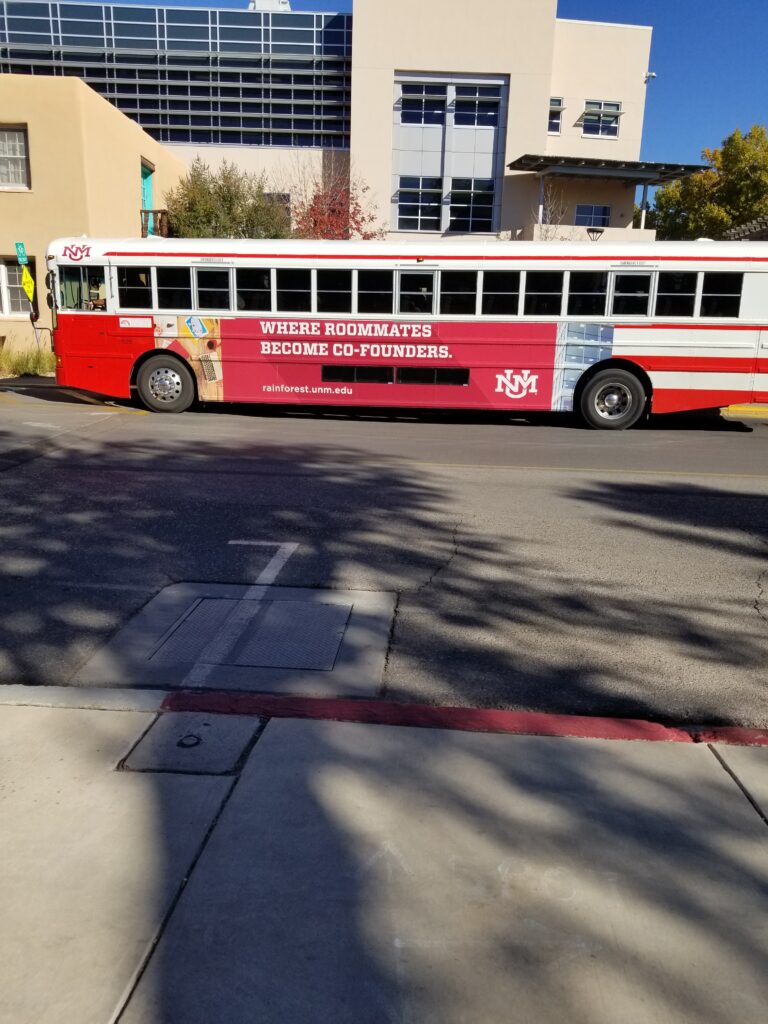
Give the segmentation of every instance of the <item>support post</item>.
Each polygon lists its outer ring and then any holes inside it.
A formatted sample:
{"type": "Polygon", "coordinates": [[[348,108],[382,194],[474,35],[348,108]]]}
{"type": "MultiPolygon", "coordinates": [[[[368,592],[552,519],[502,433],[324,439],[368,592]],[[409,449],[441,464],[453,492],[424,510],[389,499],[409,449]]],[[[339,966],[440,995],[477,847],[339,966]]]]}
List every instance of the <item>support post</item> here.
{"type": "Polygon", "coordinates": [[[545,193],[545,179],[543,173],[539,178],[540,182],[538,212],[538,224],[540,227],[543,223],[545,193]]]}
{"type": "Polygon", "coordinates": [[[641,230],[645,228],[647,206],[648,188],[648,183],[646,182],[643,187],[641,206],[641,211],[640,228],[641,230]]]}

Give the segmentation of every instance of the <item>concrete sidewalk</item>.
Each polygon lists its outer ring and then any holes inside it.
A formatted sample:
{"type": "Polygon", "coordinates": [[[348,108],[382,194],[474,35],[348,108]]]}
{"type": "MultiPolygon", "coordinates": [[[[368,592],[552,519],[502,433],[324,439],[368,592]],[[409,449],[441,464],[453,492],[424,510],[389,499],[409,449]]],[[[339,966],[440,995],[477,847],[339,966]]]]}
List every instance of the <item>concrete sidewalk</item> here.
{"type": "Polygon", "coordinates": [[[0,706],[0,890],[0,1023],[5,1024],[381,1024],[564,1024],[762,1024],[768,1002],[768,827],[768,748],[510,736],[331,722],[269,721],[230,716],[0,706]]]}

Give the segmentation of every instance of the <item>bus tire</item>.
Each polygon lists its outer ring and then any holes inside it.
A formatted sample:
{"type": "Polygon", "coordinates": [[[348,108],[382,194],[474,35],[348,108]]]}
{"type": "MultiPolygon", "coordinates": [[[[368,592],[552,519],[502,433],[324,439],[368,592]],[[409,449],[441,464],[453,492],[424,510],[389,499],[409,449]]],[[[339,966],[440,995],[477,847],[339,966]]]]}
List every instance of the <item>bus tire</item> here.
{"type": "Polygon", "coordinates": [[[179,413],[189,408],[195,398],[195,388],[193,376],[189,369],[181,360],[162,354],[151,356],[142,364],[137,373],[136,382],[138,394],[143,404],[149,409],[156,412],[179,413]]]}
{"type": "Polygon", "coordinates": [[[631,372],[621,369],[606,369],[596,373],[584,386],[581,392],[579,406],[581,416],[590,427],[597,429],[620,430],[632,427],[643,415],[648,405],[648,397],[641,381],[631,372]]]}

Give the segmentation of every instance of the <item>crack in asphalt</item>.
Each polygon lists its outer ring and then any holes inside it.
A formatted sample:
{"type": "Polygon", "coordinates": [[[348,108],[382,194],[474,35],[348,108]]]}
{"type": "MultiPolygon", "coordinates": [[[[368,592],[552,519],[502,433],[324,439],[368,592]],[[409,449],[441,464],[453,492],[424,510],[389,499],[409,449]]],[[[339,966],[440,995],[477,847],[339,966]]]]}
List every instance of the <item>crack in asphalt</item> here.
{"type": "Polygon", "coordinates": [[[459,549],[458,536],[460,530],[463,524],[459,522],[454,527],[451,534],[451,549],[448,556],[432,573],[427,580],[412,590],[406,590],[403,592],[418,594],[430,587],[437,577],[439,575],[446,570],[458,554],[459,549]]]}
{"type": "Polygon", "coordinates": [[[764,623],[768,626],[768,614],[763,610],[763,606],[766,596],[766,591],[763,581],[768,575],[768,569],[764,569],[757,577],[756,584],[758,593],[753,605],[758,615],[764,623]]]}

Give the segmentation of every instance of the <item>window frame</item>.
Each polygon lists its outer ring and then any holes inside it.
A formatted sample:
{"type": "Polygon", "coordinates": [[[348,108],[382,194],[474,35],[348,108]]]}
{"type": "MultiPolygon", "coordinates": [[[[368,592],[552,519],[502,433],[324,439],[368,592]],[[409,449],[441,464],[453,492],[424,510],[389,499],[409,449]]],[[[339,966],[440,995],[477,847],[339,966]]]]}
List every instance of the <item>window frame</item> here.
{"type": "MultiPolygon", "coordinates": [[[[194,311],[214,317],[224,314],[233,314],[233,278],[232,267],[212,265],[194,265],[192,269],[192,295],[194,311]],[[228,285],[227,289],[228,303],[227,307],[210,308],[201,306],[200,301],[199,273],[213,272],[228,273],[228,285]]],[[[210,290],[204,287],[203,291],[210,290]]]]}
{"type": "Polygon", "coordinates": [[[581,116],[582,138],[593,139],[619,139],[621,118],[623,112],[621,101],[612,101],[587,99],[584,103],[584,109],[581,116]],[[586,132],[587,117],[597,117],[597,132],[586,132]],[[616,131],[606,130],[614,127],[616,131]]]}
{"type": "Polygon", "coordinates": [[[549,104],[549,110],[547,135],[558,136],[562,134],[562,117],[564,109],[563,97],[550,97],[549,104]],[[557,114],[557,128],[552,128],[553,114],[557,114]]]}
{"type": "Polygon", "coordinates": [[[29,147],[29,133],[27,124],[11,123],[0,123],[0,136],[4,133],[19,133],[22,138],[24,152],[21,157],[0,154],[0,162],[5,160],[12,161],[23,160],[23,175],[25,179],[24,183],[10,182],[5,183],[0,180],[0,191],[12,192],[17,191],[29,192],[32,188],[31,167],[29,147]]]}
{"type": "MultiPolygon", "coordinates": [[[[590,228],[593,227],[606,228],[611,226],[612,206],[607,204],[581,203],[575,203],[574,226],[590,228]],[[578,222],[580,208],[582,211],[587,209],[591,210],[589,223],[578,222]],[[600,216],[596,216],[597,210],[607,211],[607,215],[603,221],[600,216]]],[[[581,217],[587,216],[582,212],[581,217]]]]}
{"type": "Polygon", "coordinates": [[[443,207],[445,201],[445,176],[415,175],[399,175],[397,193],[398,231],[423,233],[428,232],[442,233],[443,207]],[[437,227],[421,227],[424,219],[435,220],[435,215],[422,215],[422,198],[426,195],[438,196],[437,211],[437,227]],[[408,204],[417,206],[417,227],[400,226],[401,216],[410,219],[414,219],[413,215],[401,215],[402,195],[416,197],[408,204]],[[403,180],[418,180],[420,184],[418,188],[403,186],[403,180]],[[440,181],[440,186],[428,187],[422,186],[424,181],[440,181]]]}
{"type": "Polygon", "coordinates": [[[108,275],[109,285],[109,290],[116,298],[116,308],[120,311],[141,313],[148,315],[157,309],[156,266],[149,264],[133,264],[121,263],[110,266],[108,275]],[[142,307],[123,305],[120,292],[119,273],[123,269],[140,271],[149,270],[151,306],[147,307],[142,307]]]}
{"type": "MultiPolygon", "coordinates": [[[[655,309],[656,284],[658,276],[658,271],[655,267],[651,269],[635,268],[612,270],[610,274],[608,300],[606,308],[606,318],[610,320],[618,319],[623,320],[630,320],[640,318],[648,320],[652,319],[651,310],[655,309]],[[648,295],[645,312],[641,313],[616,313],[613,308],[616,295],[616,281],[619,276],[628,277],[648,276],[650,278],[648,295]]],[[[626,293],[618,293],[622,296],[626,293]]]]}
{"type": "MultiPolygon", "coordinates": [[[[0,257],[0,316],[4,319],[28,319],[31,309],[36,309],[36,301],[29,307],[29,303],[21,285],[11,285],[8,275],[9,268],[18,268],[21,272],[21,267],[15,257],[0,257]],[[26,303],[29,308],[21,310],[12,310],[11,305],[11,293],[18,288],[21,292],[22,297],[22,304],[26,303]]],[[[35,260],[30,257],[28,266],[31,274],[35,277],[35,260]]],[[[34,295],[37,299],[37,288],[34,295]]]]}

